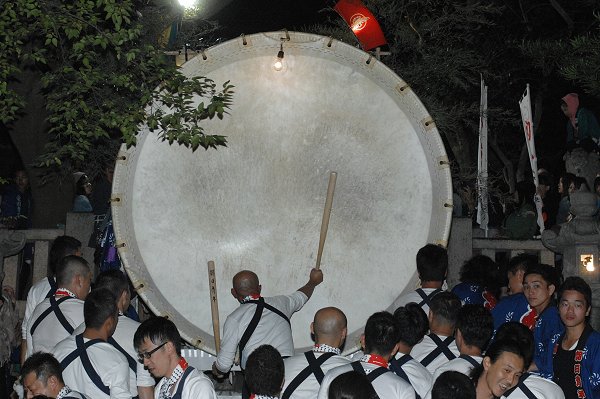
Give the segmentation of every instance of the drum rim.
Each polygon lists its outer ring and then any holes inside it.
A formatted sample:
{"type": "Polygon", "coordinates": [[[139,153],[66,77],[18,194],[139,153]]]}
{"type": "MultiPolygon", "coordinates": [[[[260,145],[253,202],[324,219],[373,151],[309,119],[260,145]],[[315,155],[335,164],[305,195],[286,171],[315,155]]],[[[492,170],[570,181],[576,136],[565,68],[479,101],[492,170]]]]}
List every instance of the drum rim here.
{"type": "MultiPolygon", "coordinates": [[[[415,105],[415,110],[421,115],[419,139],[427,160],[434,189],[432,209],[439,217],[432,217],[428,232],[427,242],[447,246],[452,216],[452,188],[449,164],[445,149],[435,123],[420,100],[405,81],[383,63],[378,61],[370,54],[337,40],[315,34],[296,32],[286,32],[290,38],[286,46],[295,47],[296,51],[313,51],[317,48],[320,53],[338,60],[340,53],[345,61],[350,63],[366,76],[377,82],[378,86],[391,96],[410,96],[411,103],[415,105]],[[392,87],[384,82],[395,82],[392,87]]],[[[140,297],[155,315],[167,317],[176,323],[183,339],[192,345],[209,353],[216,354],[213,336],[190,322],[174,308],[159,291],[152,281],[146,281],[143,277],[143,270],[148,270],[140,255],[134,230],[130,223],[121,223],[128,220],[131,214],[131,204],[126,201],[125,194],[128,190],[128,183],[133,177],[134,169],[128,167],[129,162],[134,161],[149,133],[142,128],[139,133],[137,147],[127,148],[124,144],[120,149],[115,168],[112,196],[113,225],[117,242],[117,246],[122,263],[140,297]]],[[[264,47],[271,48],[280,42],[283,32],[268,32],[244,36],[222,43],[206,50],[202,56],[192,59],[182,67],[182,72],[186,74],[199,69],[196,64],[204,62],[205,68],[202,73],[207,73],[220,67],[225,63],[215,63],[210,56],[214,54],[231,52],[232,57],[253,54],[258,57],[260,49],[264,47]]],[[[347,344],[345,353],[356,351],[362,328],[349,334],[347,342],[355,345],[347,344]]],[[[415,272],[400,295],[412,290],[418,280],[415,272]]],[[[392,303],[386,310],[394,312],[392,303]]]]}

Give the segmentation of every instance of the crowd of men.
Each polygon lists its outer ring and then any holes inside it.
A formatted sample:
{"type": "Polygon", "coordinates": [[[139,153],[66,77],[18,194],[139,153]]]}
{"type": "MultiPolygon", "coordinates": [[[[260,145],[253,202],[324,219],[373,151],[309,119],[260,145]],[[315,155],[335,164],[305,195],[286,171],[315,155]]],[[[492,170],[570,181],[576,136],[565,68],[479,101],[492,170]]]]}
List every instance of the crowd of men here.
{"type": "MultiPolygon", "coordinates": [[[[211,370],[214,378],[223,378],[230,370],[238,353],[244,376],[243,398],[323,399],[330,398],[430,398],[434,399],[469,398],[485,399],[500,398],[600,398],[600,336],[588,323],[591,306],[591,289],[580,277],[567,277],[561,285],[555,269],[537,262],[535,258],[524,255],[513,259],[508,270],[509,294],[498,301],[473,270],[490,262],[473,259],[464,266],[460,284],[451,291],[443,290],[449,263],[446,250],[432,244],[419,249],[416,259],[421,288],[400,297],[394,304],[394,313],[381,311],[369,316],[360,342],[363,350],[351,356],[342,356],[347,333],[347,318],[343,311],[334,307],[325,307],[317,311],[309,328],[314,340],[313,349],[295,355],[289,318],[309,300],[323,278],[321,270],[311,270],[308,282],[290,295],[262,297],[259,276],[248,270],[234,275],[231,293],[241,305],[228,316],[223,328],[222,347],[211,370]]],[[[163,317],[154,317],[140,323],[125,316],[131,298],[126,275],[117,270],[100,273],[92,287],[92,272],[87,262],[79,256],[80,242],[67,236],[57,238],[51,249],[51,269],[54,275],[38,283],[30,290],[22,334],[22,384],[26,398],[161,399],[217,398],[212,381],[204,372],[194,369],[181,354],[182,340],[174,323],[163,317]]]]}

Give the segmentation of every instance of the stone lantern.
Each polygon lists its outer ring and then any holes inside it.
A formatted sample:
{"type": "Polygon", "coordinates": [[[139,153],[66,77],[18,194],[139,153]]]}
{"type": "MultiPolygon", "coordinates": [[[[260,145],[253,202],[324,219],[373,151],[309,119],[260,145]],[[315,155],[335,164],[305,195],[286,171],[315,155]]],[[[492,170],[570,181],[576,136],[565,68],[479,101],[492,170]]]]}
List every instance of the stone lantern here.
{"type": "Polygon", "coordinates": [[[571,205],[571,213],[576,216],[569,222],[562,225],[558,234],[552,230],[545,230],[541,237],[543,245],[554,252],[563,254],[563,274],[565,278],[571,276],[578,276],[584,279],[592,287],[592,307],[591,324],[597,331],[600,327],[600,265],[599,261],[600,223],[595,215],[597,208],[597,194],[583,191],[579,191],[570,195],[571,205]]]}

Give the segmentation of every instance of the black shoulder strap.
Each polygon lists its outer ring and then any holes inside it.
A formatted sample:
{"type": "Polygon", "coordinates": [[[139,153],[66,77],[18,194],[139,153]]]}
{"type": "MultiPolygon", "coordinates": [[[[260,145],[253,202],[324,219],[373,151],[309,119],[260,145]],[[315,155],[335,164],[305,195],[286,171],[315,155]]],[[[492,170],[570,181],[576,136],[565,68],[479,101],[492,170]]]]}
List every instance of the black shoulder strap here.
{"type": "Polygon", "coordinates": [[[99,339],[94,339],[84,343],[83,338],[83,334],[80,334],[75,337],[75,341],[77,346],[75,350],[68,355],[61,363],[61,368],[64,369],[77,358],[81,358],[82,365],[88,376],[97,388],[106,394],[110,396],[110,388],[104,384],[101,378],[93,367],[87,353],[86,349],[95,344],[103,341],[99,339]]]}
{"type": "Polygon", "coordinates": [[[260,320],[262,316],[263,311],[265,308],[275,313],[286,320],[287,323],[290,324],[289,318],[279,310],[274,307],[270,305],[265,303],[264,298],[261,297],[257,300],[251,300],[244,303],[244,305],[252,303],[257,305],[257,307],[253,317],[250,322],[243,334],[238,345],[240,354],[240,356],[246,345],[248,341],[256,329],[260,320]]]}
{"type": "MultiPolygon", "coordinates": [[[[238,345],[239,351],[240,353],[240,357],[247,343],[251,336],[254,332],[257,327],[263,312],[264,308],[264,300],[260,301],[261,297],[258,301],[250,301],[252,302],[256,302],[256,309],[252,319],[243,334],[238,345]]],[[[250,303],[249,301],[245,303],[250,303]]]]}
{"type": "Polygon", "coordinates": [[[69,324],[61,310],[60,311],[59,305],[72,297],[66,296],[59,298],[61,299],[56,300],[54,296],[49,297],[50,302],[50,307],[45,310],[36,320],[33,324],[31,328],[30,333],[32,335],[39,325],[50,313],[54,312],[57,318],[63,327],[71,334],[75,329],[69,324]]]}
{"type": "Polygon", "coordinates": [[[457,357],[449,348],[449,346],[455,339],[451,336],[447,337],[443,342],[436,334],[433,333],[428,335],[434,342],[436,344],[436,348],[430,353],[422,360],[420,361],[422,365],[426,367],[441,354],[444,354],[449,361],[457,357]]]}
{"type": "Polygon", "coordinates": [[[368,374],[367,373],[367,378],[372,384],[376,378],[377,379],[380,376],[388,372],[390,372],[390,370],[384,367],[379,367],[375,369],[368,374]]]}
{"type": "Polygon", "coordinates": [[[390,370],[384,367],[379,367],[373,370],[368,374],[367,374],[362,365],[360,361],[356,361],[349,364],[352,366],[353,370],[364,375],[366,375],[367,378],[371,383],[380,376],[388,372],[390,372],[390,370]]]}
{"type": "Polygon", "coordinates": [[[46,295],[45,298],[49,298],[55,295],[55,293],[58,287],[57,288],[56,280],[52,277],[47,277],[48,282],[50,286],[50,289],[46,295]]]}
{"type": "Polygon", "coordinates": [[[116,340],[112,337],[108,338],[108,342],[112,345],[120,352],[124,355],[127,360],[129,364],[130,369],[137,375],[137,362],[124,348],[120,346],[116,340]]]}
{"type": "Polygon", "coordinates": [[[518,384],[516,385],[512,388],[504,393],[503,397],[509,398],[512,393],[517,389],[520,389],[523,393],[528,399],[537,399],[537,398],[533,392],[524,384],[524,381],[532,374],[528,373],[524,373],[520,378],[518,384]]]}
{"type": "Polygon", "coordinates": [[[429,306],[432,298],[437,294],[443,290],[439,289],[436,289],[429,294],[426,294],[422,288],[420,288],[416,290],[416,291],[422,299],[422,300],[418,305],[422,307],[426,303],[428,307],[429,306]]]}
{"type": "Polygon", "coordinates": [[[314,375],[320,385],[322,383],[324,376],[321,365],[334,355],[334,353],[324,353],[318,358],[315,357],[313,350],[303,353],[309,365],[302,370],[301,370],[286,388],[281,397],[283,399],[288,399],[299,386],[312,374],[314,375]]]}
{"type": "Polygon", "coordinates": [[[401,367],[409,361],[413,359],[409,354],[404,354],[401,358],[397,359],[394,358],[390,363],[390,370],[400,377],[408,383],[410,384],[411,383],[408,376],[404,370],[401,367]]]}
{"type": "Polygon", "coordinates": [[[186,369],[179,382],[178,385],[177,389],[175,393],[171,398],[172,399],[181,399],[182,397],[182,393],[184,386],[186,380],[188,376],[194,369],[193,367],[189,366],[186,369]]]}
{"type": "Polygon", "coordinates": [[[460,354],[459,358],[466,360],[474,367],[478,367],[480,364],[480,362],[479,362],[472,357],[472,356],[460,354]]]}

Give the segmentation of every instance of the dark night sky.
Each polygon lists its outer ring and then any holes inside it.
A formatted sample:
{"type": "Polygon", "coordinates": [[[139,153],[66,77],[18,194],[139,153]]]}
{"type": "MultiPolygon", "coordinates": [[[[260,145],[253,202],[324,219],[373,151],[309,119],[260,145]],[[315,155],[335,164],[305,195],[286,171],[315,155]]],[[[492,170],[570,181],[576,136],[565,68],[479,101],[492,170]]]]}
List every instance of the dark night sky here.
{"type": "Polygon", "coordinates": [[[300,30],[303,26],[312,25],[324,19],[332,11],[324,12],[318,12],[335,3],[327,0],[234,0],[219,12],[210,18],[218,21],[224,30],[222,35],[226,38],[236,37],[243,33],[248,34],[280,30],[284,28],[291,30],[300,30]]]}

